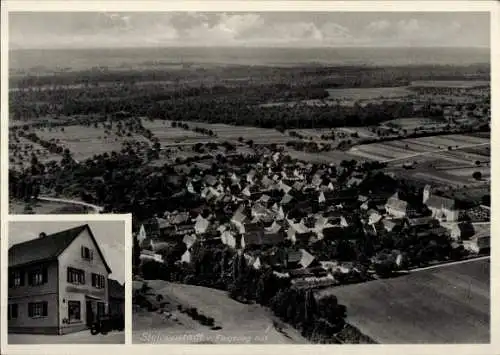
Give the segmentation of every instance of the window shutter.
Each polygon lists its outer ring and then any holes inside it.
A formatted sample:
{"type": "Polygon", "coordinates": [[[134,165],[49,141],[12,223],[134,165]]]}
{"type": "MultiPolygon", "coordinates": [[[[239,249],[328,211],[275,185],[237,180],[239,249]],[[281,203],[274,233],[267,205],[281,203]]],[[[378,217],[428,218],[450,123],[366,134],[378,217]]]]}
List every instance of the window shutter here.
{"type": "Polygon", "coordinates": [[[33,285],[33,273],[30,271],[28,274],[28,285],[31,286],[33,285]]]}
{"type": "Polygon", "coordinates": [[[28,313],[29,317],[33,317],[33,303],[28,303],[28,313]]]}
{"type": "Polygon", "coordinates": [[[84,246],[82,246],[81,249],[81,254],[82,258],[85,258],[84,250],[84,246]]]}
{"type": "Polygon", "coordinates": [[[8,282],[8,287],[11,288],[14,286],[14,273],[12,272],[9,273],[8,282]]]}
{"type": "Polygon", "coordinates": [[[20,286],[24,286],[25,276],[25,275],[24,271],[20,271],[20,286]]]}
{"type": "Polygon", "coordinates": [[[84,284],[85,284],[85,273],[86,272],[82,271],[81,276],[81,283],[84,284]]]}
{"type": "Polygon", "coordinates": [[[44,301],[46,302],[42,302],[42,314],[43,316],[47,316],[48,314],[48,302],[44,301]]]}
{"type": "Polygon", "coordinates": [[[48,281],[48,272],[47,267],[43,267],[42,270],[42,281],[43,283],[47,283],[48,281]]]}
{"type": "Polygon", "coordinates": [[[68,266],[67,271],[67,282],[70,283],[71,281],[71,276],[70,278],[71,270],[68,266]]]}
{"type": "Polygon", "coordinates": [[[90,250],[90,260],[93,260],[93,250],[90,250]]]}

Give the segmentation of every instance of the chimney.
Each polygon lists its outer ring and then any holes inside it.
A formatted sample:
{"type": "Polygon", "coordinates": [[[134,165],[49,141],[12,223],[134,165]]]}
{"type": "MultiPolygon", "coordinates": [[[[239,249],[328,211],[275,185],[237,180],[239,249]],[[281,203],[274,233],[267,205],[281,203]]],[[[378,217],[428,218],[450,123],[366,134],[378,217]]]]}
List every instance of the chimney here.
{"type": "Polygon", "coordinates": [[[39,235],[39,238],[43,238],[47,236],[47,234],[43,232],[42,231],[39,235]]]}

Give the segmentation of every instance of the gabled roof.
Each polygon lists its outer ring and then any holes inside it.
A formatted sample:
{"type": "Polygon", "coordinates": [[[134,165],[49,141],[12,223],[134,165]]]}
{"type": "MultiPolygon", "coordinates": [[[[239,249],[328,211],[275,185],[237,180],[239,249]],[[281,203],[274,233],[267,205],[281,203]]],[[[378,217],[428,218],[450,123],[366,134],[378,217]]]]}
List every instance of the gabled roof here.
{"type": "Polygon", "coordinates": [[[290,203],[293,199],[293,196],[289,195],[290,194],[285,194],[282,199],[280,203],[282,204],[286,204],[290,203]]]}
{"type": "Polygon", "coordinates": [[[301,249],[296,251],[292,250],[288,252],[287,257],[287,261],[290,263],[296,263],[300,264],[303,268],[307,268],[314,260],[315,258],[305,250],[301,249]]]}
{"type": "Polygon", "coordinates": [[[21,243],[13,245],[9,250],[9,267],[13,267],[30,264],[43,261],[55,260],[81,233],[87,230],[93,242],[96,246],[98,252],[108,272],[111,273],[111,271],[88,224],[87,224],[65,230],[40,238],[34,239],[21,243]]]}
{"type": "Polygon", "coordinates": [[[406,201],[401,200],[397,197],[396,197],[392,196],[394,197],[389,198],[386,204],[387,206],[395,209],[401,211],[406,211],[408,204],[406,201]]]}

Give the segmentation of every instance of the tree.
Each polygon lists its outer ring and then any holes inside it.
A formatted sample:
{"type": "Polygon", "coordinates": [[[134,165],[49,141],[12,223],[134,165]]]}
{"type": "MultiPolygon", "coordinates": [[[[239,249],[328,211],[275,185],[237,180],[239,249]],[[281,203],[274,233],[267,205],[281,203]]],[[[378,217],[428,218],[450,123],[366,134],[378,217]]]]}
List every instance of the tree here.
{"type": "Polygon", "coordinates": [[[482,175],[481,172],[477,171],[473,173],[472,176],[473,178],[477,180],[481,180],[482,179],[482,175]]]}

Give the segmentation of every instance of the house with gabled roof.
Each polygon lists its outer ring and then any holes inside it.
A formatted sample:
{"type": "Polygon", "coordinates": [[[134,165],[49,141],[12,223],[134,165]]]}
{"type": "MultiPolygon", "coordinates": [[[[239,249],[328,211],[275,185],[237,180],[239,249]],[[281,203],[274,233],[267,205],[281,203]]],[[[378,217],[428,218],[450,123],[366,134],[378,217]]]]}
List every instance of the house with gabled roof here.
{"type": "Polygon", "coordinates": [[[250,221],[250,214],[247,207],[243,204],[238,207],[238,208],[234,213],[231,219],[231,223],[242,233],[244,232],[244,224],[250,221]]]}
{"type": "Polygon", "coordinates": [[[300,241],[302,242],[309,243],[315,235],[314,231],[306,226],[301,222],[298,223],[290,222],[287,234],[288,239],[294,243],[296,243],[300,241]]]}
{"type": "Polygon", "coordinates": [[[211,223],[208,219],[203,217],[200,214],[196,220],[194,227],[195,232],[197,235],[201,235],[207,232],[208,229],[211,224],[211,223]]]}
{"type": "Polygon", "coordinates": [[[416,215],[415,209],[406,201],[401,199],[397,192],[389,198],[386,203],[384,207],[387,214],[393,217],[399,218],[412,217],[416,215]]]}
{"type": "Polygon", "coordinates": [[[295,269],[300,268],[305,269],[313,265],[313,263],[317,262],[314,256],[309,253],[304,249],[300,248],[302,249],[296,250],[289,250],[286,255],[287,259],[286,260],[286,268],[291,269],[295,269]]]}
{"type": "Polygon", "coordinates": [[[38,238],[14,245],[8,251],[8,330],[12,333],[66,334],[87,329],[97,317],[108,313],[109,298],[108,289],[108,280],[111,270],[90,227],[86,224],[49,235],[42,232],[38,238]]]}
{"type": "Polygon", "coordinates": [[[440,196],[433,194],[430,185],[426,185],[423,192],[423,202],[432,213],[433,217],[441,221],[452,222],[459,220],[460,211],[455,200],[453,199],[440,196]]]}

